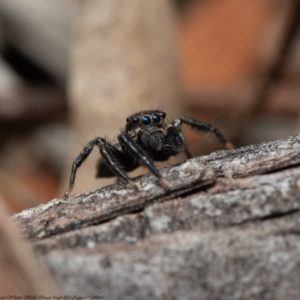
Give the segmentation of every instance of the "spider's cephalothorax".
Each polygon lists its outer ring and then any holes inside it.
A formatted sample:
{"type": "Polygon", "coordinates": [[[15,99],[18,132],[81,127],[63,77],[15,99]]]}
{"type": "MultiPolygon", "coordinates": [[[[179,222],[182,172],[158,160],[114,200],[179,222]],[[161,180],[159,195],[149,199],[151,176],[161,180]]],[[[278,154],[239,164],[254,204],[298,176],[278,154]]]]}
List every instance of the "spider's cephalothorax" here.
{"type": "Polygon", "coordinates": [[[76,171],[90,154],[94,146],[98,146],[102,157],[99,161],[97,167],[97,177],[109,177],[116,176],[128,183],[136,189],[135,183],[128,177],[127,172],[131,171],[142,165],[147,167],[158,179],[158,183],[166,190],[170,189],[167,183],[161,176],[159,172],[154,165],[153,161],[165,161],[170,157],[184,151],[190,159],[191,156],[186,147],[184,137],[181,131],[181,125],[184,123],[199,131],[212,132],[226,147],[230,148],[230,145],[220,131],[211,125],[201,121],[188,117],[180,117],[174,120],[169,124],[164,124],[166,113],[158,110],[150,110],[133,114],[126,119],[126,125],[124,130],[118,135],[118,142],[113,144],[102,138],[98,137],[89,142],[73,163],[70,177],[69,186],[63,197],[67,197],[73,188],[75,180],[76,171]]]}

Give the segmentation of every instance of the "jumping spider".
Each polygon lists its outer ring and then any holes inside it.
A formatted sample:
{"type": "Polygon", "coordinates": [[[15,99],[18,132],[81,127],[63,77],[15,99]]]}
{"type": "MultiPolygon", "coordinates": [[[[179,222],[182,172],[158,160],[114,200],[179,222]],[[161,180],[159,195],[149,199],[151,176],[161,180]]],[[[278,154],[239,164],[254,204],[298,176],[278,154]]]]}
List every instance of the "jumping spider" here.
{"type": "Polygon", "coordinates": [[[133,170],[142,165],[147,167],[158,180],[158,183],[166,190],[170,190],[168,185],[154,165],[153,161],[166,161],[170,156],[174,156],[185,150],[186,155],[190,158],[191,156],[186,146],[184,137],[181,131],[181,125],[184,123],[199,131],[211,132],[229,149],[230,145],[226,140],[222,133],[216,128],[209,124],[186,116],[175,119],[169,124],[165,124],[166,113],[159,110],[148,110],[139,112],[127,117],[125,129],[118,135],[118,142],[113,144],[100,137],[95,138],[88,143],[73,163],[68,188],[64,195],[65,199],[69,195],[73,188],[77,170],[90,154],[94,146],[98,146],[102,157],[98,162],[96,177],[111,177],[116,176],[128,183],[137,190],[136,184],[130,179],[126,173],[133,170]]]}

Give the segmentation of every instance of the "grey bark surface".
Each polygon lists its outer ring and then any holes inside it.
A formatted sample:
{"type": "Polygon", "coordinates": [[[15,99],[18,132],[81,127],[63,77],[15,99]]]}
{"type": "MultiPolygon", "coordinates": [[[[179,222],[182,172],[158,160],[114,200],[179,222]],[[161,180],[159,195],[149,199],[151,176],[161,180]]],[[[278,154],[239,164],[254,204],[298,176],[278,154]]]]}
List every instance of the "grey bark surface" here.
{"type": "Polygon", "coordinates": [[[299,275],[300,271],[300,220],[299,216],[300,198],[300,136],[292,136],[283,140],[258,144],[228,151],[218,151],[210,155],[191,159],[160,171],[173,188],[167,194],[157,185],[154,177],[148,173],[134,179],[139,188],[137,193],[122,183],[108,186],[88,193],[75,195],[65,200],[58,199],[15,215],[14,219],[19,225],[23,234],[32,244],[36,252],[47,265],[65,293],[80,295],[102,295],[106,299],[294,299],[300,299],[299,275]]]}

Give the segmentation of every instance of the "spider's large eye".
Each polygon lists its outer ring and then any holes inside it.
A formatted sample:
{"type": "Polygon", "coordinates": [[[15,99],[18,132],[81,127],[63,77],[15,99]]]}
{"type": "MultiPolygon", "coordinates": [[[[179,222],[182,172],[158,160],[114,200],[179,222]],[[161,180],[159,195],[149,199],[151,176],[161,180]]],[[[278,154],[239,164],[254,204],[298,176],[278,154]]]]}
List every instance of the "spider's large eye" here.
{"type": "Polygon", "coordinates": [[[162,118],[165,118],[166,117],[166,113],[165,112],[161,112],[160,114],[162,118]]]}
{"type": "Polygon", "coordinates": [[[142,124],[145,125],[150,125],[151,124],[151,120],[149,116],[143,116],[142,119],[142,124]]]}
{"type": "Polygon", "coordinates": [[[153,122],[156,123],[160,123],[161,119],[161,118],[158,114],[154,114],[152,117],[153,122]]]}
{"type": "Polygon", "coordinates": [[[137,117],[133,117],[132,120],[133,123],[135,124],[139,123],[140,119],[137,117]]]}

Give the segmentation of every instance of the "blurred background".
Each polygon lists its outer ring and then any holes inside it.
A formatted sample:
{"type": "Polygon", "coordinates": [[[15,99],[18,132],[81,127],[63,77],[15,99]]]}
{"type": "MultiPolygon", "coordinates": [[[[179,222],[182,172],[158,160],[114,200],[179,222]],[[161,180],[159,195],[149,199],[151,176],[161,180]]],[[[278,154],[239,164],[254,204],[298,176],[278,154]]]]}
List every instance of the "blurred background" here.
{"type": "MultiPolygon", "coordinates": [[[[283,138],[300,132],[299,114],[300,110],[300,0],[254,0],[250,1],[230,0],[154,0],[150,1],[92,0],[0,0],[0,193],[10,213],[14,213],[61,196],[66,187],[72,162],[85,144],[96,136],[107,137],[113,140],[125,124],[126,117],[137,110],[163,108],[170,119],[182,115],[189,115],[212,124],[221,130],[227,138],[237,146],[283,138]]],[[[95,167],[99,152],[96,148],[92,155],[79,170],[74,193],[87,191],[112,182],[107,180],[95,180],[95,167]]],[[[222,148],[210,135],[196,133],[184,127],[190,152],[195,155],[203,155],[222,148]]]]}

